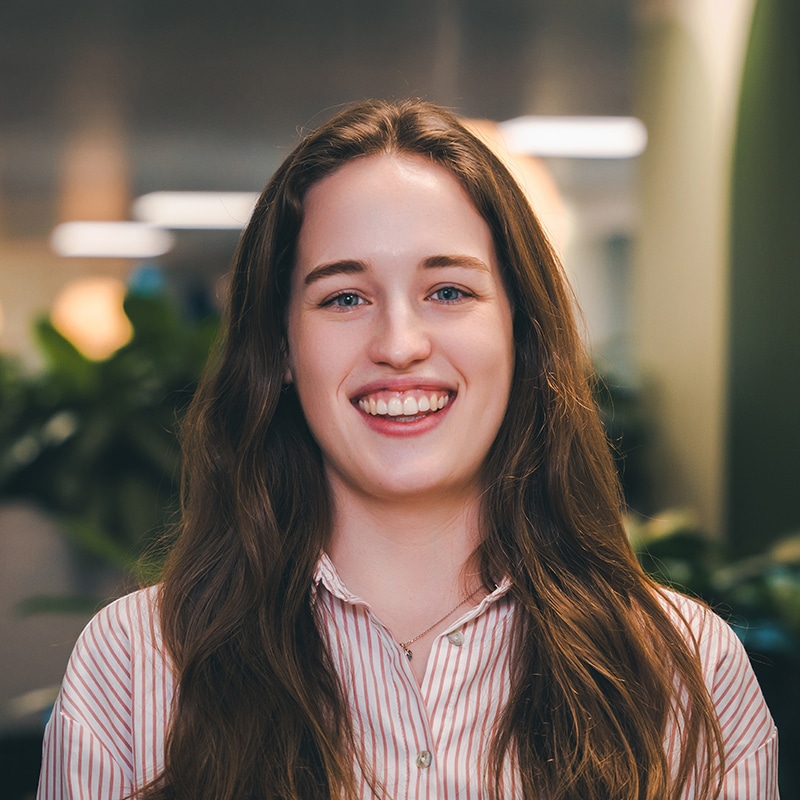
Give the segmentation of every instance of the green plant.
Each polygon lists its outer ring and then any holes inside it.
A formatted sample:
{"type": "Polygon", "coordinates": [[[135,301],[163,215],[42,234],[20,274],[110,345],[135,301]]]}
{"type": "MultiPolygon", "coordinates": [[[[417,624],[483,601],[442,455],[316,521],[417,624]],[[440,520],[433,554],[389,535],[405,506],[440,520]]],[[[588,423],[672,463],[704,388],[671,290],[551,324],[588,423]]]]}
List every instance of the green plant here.
{"type": "Polygon", "coordinates": [[[787,535],[760,554],[744,558],[734,558],[723,543],[712,540],[700,531],[688,513],[671,511],[654,518],[630,517],[629,534],[642,566],[659,582],[688,592],[703,599],[729,618],[747,647],[762,653],[781,652],[800,657],[800,533],[787,535]]]}
{"type": "MultiPolygon", "coordinates": [[[[107,564],[125,573],[140,567],[141,558],[168,526],[177,504],[180,455],[175,435],[177,423],[194,390],[219,324],[215,317],[194,323],[184,320],[173,302],[163,295],[148,296],[128,295],[124,309],[133,327],[132,341],[103,361],[92,361],[83,355],[44,318],[36,323],[36,336],[46,365],[40,372],[30,375],[8,356],[0,357],[0,498],[24,498],[55,517],[76,551],[91,563],[107,564]]],[[[32,598],[27,610],[55,607],[66,610],[76,605],[75,599],[32,598]]]]}

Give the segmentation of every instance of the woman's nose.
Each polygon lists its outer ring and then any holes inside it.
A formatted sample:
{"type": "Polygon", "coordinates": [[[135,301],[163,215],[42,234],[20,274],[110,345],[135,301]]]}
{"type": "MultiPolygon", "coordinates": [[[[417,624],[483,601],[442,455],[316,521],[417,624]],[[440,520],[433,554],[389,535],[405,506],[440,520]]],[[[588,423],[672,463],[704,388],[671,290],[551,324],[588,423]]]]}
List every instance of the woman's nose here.
{"type": "Polygon", "coordinates": [[[403,369],[428,357],[431,351],[431,338],[423,320],[407,305],[403,304],[386,309],[379,315],[371,335],[369,355],[374,362],[387,364],[396,369],[403,369]]]}

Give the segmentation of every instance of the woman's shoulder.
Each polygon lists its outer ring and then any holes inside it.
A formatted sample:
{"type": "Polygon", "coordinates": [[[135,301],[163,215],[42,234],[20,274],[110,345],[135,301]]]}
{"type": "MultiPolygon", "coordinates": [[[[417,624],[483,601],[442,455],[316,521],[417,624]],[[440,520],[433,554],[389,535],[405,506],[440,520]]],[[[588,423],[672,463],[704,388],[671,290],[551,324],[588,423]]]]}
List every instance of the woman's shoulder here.
{"type": "Polygon", "coordinates": [[[733,626],[706,604],[674,591],[664,589],[659,591],[659,599],[676,627],[684,636],[690,648],[696,652],[700,662],[704,680],[711,694],[718,702],[732,697],[749,698],[760,697],[760,690],[750,662],[750,658],[733,626]]]}
{"type": "Polygon", "coordinates": [[[713,609],[703,601],[666,587],[658,587],[656,591],[660,603],[673,622],[688,635],[702,636],[721,636],[725,638],[732,636],[736,638],[731,626],[713,609]]]}
{"type": "Polygon", "coordinates": [[[127,642],[131,644],[138,642],[161,642],[158,610],[159,596],[159,586],[151,586],[125,595],[107,604],[97,612],[84,629],[78,641],[112,639],[117,645],[127,642]]]}
{"type": "Polygon", "coordinates": [[[111,680],[127,685],[132,681],[138,665],[145,663],[160,663],[165,661],[159,624],[158,605],[159,590],[156,585],[130,593],[102,607],[88,623],[77,640],[67,670],[65,686],[85,683],[89,679],[106,681],[111,680]]]}
{"type": "Polygon", "coordinates": [[[138,618],[143,616],[156,618],[159,601],[161,585],[155,584],[126,594],[108,603],[97,614],[115,614],[122,619],[129,619],[138,618]]]}

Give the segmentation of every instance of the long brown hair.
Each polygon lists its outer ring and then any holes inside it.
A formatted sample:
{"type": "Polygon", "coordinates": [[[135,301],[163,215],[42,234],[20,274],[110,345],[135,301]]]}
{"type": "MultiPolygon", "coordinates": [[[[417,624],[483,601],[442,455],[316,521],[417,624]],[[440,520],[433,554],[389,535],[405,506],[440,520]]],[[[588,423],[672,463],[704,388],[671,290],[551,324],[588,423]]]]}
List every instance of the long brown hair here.
{"type": "Polygon", "coordinates": [[[661,800],[678,797],[690,780],[696,782],[698,799],[716,797],[722,758],[721,736],[691,637],[634,559],[622,525],[620,492],[609,449],[593,402],[587,361],[572,318],[572,301],[560,266],[520,189],[498,159],[448,112],[421,101],[369,102],[346,109],[301,141],[269,182],[237,247],[223,338],[198,391],[184,427],[185,468],[182,524],[165,572],[160,598],[161,628],[179,682],[161,776],[142,793],[146,798],[353,798],[359,791],[353,765],[359,754],[343,693],[313,614],[310,597],[313,574],[331,526],[331,502],[319,455],[292,387],[285,387],[285,318],[295,246],[303,217],[303,197],[310,186],[351,159],[375,153],[417,154],[446,168],[458,179],[491,230],[513,311],[515,371],[505,420],[486,461],[482,541],[476,556],[485,578],[509,575],[516,604],[509,703],[497,721],[485,768],[487,796],[502,799],[504,766],[511,763],[518,772],[525,796],[562,800],[661,800]],[[668,731],[680,731],[678,761],[666,754],[668,731]]]}

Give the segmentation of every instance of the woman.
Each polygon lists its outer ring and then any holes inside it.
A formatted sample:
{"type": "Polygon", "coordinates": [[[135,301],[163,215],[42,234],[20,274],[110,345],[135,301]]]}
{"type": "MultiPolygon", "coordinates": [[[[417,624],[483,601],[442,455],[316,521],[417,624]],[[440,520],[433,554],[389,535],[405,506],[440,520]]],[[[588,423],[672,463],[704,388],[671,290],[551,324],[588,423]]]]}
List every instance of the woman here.
{"type": "Polygon", "coordinates": [[[556,259],[516,183],[491,152],[442,109],[417,101],[364,103],[344,111],[300,142],[268,184],[239,243],[223,340],[184,425],[185,492],[182,524],[161,585],[121,599],[100,613],[79,641],[47,733],[40,797],[245,798],[542,798],[555,799],[775,798],[776,734],[743,651],[724,623],[693,601],[657,588],[640,570],[623,533],[618,484],[587,380],[588,367],[571,316],[571,301],[556,259]]]}

